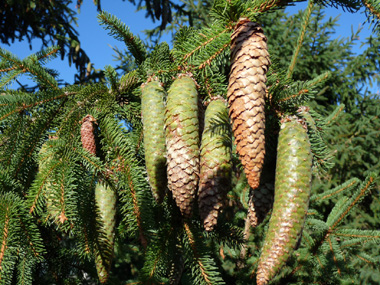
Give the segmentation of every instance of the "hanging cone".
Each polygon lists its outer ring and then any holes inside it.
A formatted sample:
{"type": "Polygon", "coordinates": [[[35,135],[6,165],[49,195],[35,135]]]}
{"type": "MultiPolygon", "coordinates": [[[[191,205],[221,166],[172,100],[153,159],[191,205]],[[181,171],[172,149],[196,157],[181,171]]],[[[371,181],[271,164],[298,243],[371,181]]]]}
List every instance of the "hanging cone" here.
{"type": "Polygon", "coordinates": [[[232,121],[232,127],[235,139],[236,148],[245,171],[248,182],[252,189],[256,189],[259,185],[265,154],[265,138],[264,134],[265,124],[264,102],[266,90],[266,76],[270,63],[269,55],[267,49],[266,38],[260,26],[256,23],[251,22],[244,18],[239,20],[231,37],[231,69],[229,79],[228,92],[229,114],[232,121]]]}
{"type": "Polygon", "coordinates": [[[141,86],[142,94],[142,104],[141,106],[143,123],[145,158],[147,171],[148,176],[153,195],[157,202],[162,202],[166,191],[167,180],[166,169],[166,149],[165,144],[164,115],[165,110],[164,101],[164,97],[166,97],[165,91],[158,81],[152,81],[141,86]]]}
{"type": "MultiPolygon", "coordinates": [[[[51,172],[50,174],[46,179],[46,181],[44,185],[44,189],[43,193],[45,198],[46,203],[46,207],[48,215],[58,224],[60,224],[58,218],[60,211],[60,206],[57,198],[54,194],[53,186],[55,182],[51,176],[51,172]]],[[[42,173],[46,172],[50,172],[49,167],[51,167],[51,162],[53,158],[53,154],[51,152],[48,145],[48,141],[42,145],[39,154],[40,157],[39,162],[39,172],[42,173]]],[[[51,137],[50,135],[49,139],[52,140],[56,139],[58,137],[51,137]]]]}
{"type": "Polygon", "coordinates": [[[96,123],[96,119],[92,116],[91,115],[87,115],[83,118],[82,122],[81,131],[81,139],[83,148],[87,150],[91,153],[95,155],[96,153],[95,131],[94,123],[96,123]]]}
{"type": "Polygon", "coordinates": [[[306,129],[297,117],[288,117],[282,120],[281,130],[279,136],[277,155],[275,185],[275,194],[272,214],[259,261],[257,273],[257,285],[267,284],[279,271],[288,259],[296,246],[301,235],[308,208],[309,199],[311,187],[311,177],[312,159],[311,148],[306,129]]]}
{"type": "Polygon", "coordinates": [[[251,227],[255,227],[261,223],[265,218],[268,213],[272,207],[273,203],[274,185],[269,183],[262,184],[257,189],[253,190],[251,189],[249,198],[248,207],[248,217],[251,227]]]}
{"type": "Polygon", "coordinates": [[[198,108],[198,96],[195,83],[191,77],[184,75],[174,81],[169,90],[166,104],[165,119],[166,140],[167,154],[167,164],[168,186],[183,216],[187,219],[191,217],[193,201],[195,196],[198,183],[199,167],[199,131],[198,108]]]}
{"type": "Polygon", "coordinates": [[[98,227],[97,246],[95,252],[95,259],[99,280],[102,283],[106,283],[108,279],[113,257],[114,247],[115,220],[116,214],[116,193],[108,186],[104,182],[100,181],[96,184],[95,193],[95,200],[98,212],[97,221],[98,227]]]}
{"type": "Polygon", "coordinates": [[[205,126],[202,136],[200,166],[200,178],[198,196],[199,208],[200,216],[206,231],[212,231],[217,222],[218,215],[225,201],[227,192],[230,185],[232,164],[231,159],[231,133],[229,125],[228,114],[225,103],[221,100],[213,100],[207,107],[205,115],[205,126]]]}

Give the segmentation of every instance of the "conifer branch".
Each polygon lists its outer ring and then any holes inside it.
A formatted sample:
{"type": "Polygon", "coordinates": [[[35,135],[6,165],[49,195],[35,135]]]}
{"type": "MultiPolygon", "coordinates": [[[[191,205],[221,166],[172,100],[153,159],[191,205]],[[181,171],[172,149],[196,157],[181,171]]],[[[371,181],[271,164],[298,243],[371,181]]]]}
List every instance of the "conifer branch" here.
{"type": "Polygon", "coordinates": [[[312,201],[323,201],[321,200],[329,199],[338,194],[344,192],[349,191],[355,187],[356,187],[360,180],[356,178],[353,178],[343,184],[338,186],[331,190],[325,192],[321,194],[317,194],[313,195],[310,199],[312,201]]]}
{"type": "Polygon", "coordinates": [[[323,129],[323,120],[319,118],[317,114],[313,112],[311,108],[302,106],[298,110],[298,112],[305,120],[307,124],[308,128],[309,137],[311,145],[311,149],[314,157],[313,166],[316,167],[322,171],[326,171],[334,165],[331,162],[332,156],[327,147],[322,135],[323,129]]]}
{"type": "MultiPolygon", "coordinates": [[[[13,104],[15,107],[9,110],[0,117],[0,121],[3,120],[13,114],[21,112],[30,108],[36,107],[36,106],[44,104],[67,97],[68,96],[72,94],[66,92],[64,93],[58,94],[55,96],[47,98],[46,99],[31,103],[32,104],[26,104],[21,102],[21,106],[14,105],[14,103],[5,103],[1,104],[5,107],[6,106],[10,106],[10,108],[13,104]]],[[[8,99],[3,97],[1,101],[8,99]]]]}
{"type": "Polygon", "coordinates": [[[33,239],[33,233],[29,234],[29,230],[21,219],[19,219],[20,225],[26,237],[26,239],[28,243],[29,244],[33,254],[35,258],[40,258],[41,254],[38,249],[38,247],[34,244],[33,239]]]}
{"type": "Polygon", "coordinates": [[[22,66],[22,61],[17,57],[13,55],[13,54],[6,50],[0,47],[0,57],[4,58],[5,62],[8,63],[9,67],[13,67],[21,69],[20,68],[21,64],[22,66]]]}
{"type": "Polygon", "coordinates": [[[98,18],[101,25],[105,26],[105,29],[110,30],[109,35],[113,36],[116,40],[124,41],[132,55],[133,55],[138,65],[142,63],[146,59],[147,53],[146,49],[143,43],[138,36],[133,35],[128,27],[124,24],[116,17],[104,11],[98,14],[98,18]]]}
{"type": "MultiPolygon", "coordinates": [[[[368,192],[373,185],[374,181],[374,176],[372,173],[362,184],[359,189],[351,198],[342,205],[338,212],[339,213],[335,213],[333,209],[330,215],[327,221],[330,226],[330,231],[333,231],[341,222],[351,210],[353,207],[357,205],[359,201],[361,201],[368,192]],[[332,215],[334,217],[330,217],[332,215]]],[[[335,206],[336,207],[339,205],[335,206]]]]}
{"type": "Polygon", "coordinates": [[[139,83],[139,79],[137,75],[137,70],[133,70],[133,71],[127,73],[123,75],[120,79],[120,84],[119,91],[126,92],[128,92],[136,87],[139,83]]]}
{"type": "MultiPolygon", "coordinates": [[[[20,129],[24,126],[23,122],[24,123],[22,116],[18,115],[20,116],[16,116],[15,121],[14,128],[15,132],[13,132],[14,137],[11,137],[10,142],[12,138],[16,140],[19,139],[20,135],[20,129]]],[[[16,148],[16,144],[11,144],[10,149],[10,150],[8,153],[8,158],[5,158],[4,160],[5,162],[6,160],[5,165],[10,165],[11,161],[13,157],[14,151],[16,148]]]]}
{"type": "Polygon", "coordinates": [[[158,263],[160,259],[160,255],[162,254],[161,250],[157,252],[155,252],[156,257],[157,258],[153,259],[153,267],[152,267],[150,272],[149,273],[149,279],[152,279],[156,272],[158,263]]]}
{"type": "Polygon", "coordinates": [[[227,43],[225,44],[218,50],[207,59],[207,60],[200,64],[198,68],[201,69],[202,69],[207,65],[211,65],[212,61],[219,55],[228,47],[230,46],[230,43],[227,43]]]}
{"type": "Polygon", "coordinates": [[[355,254],[356,257],[365,262],[369,264],[373,264],[377,262],[371,258],[372,257],[365,255],[366,256],[362,256],[365,254],[355,254]]]}
{"type": "Polygon", "coordinates": [[[144,233],[142,225],[142,221],[140,209],[136,193],[130,171],[131,171],[131,168],[123,163],[122,162],[123,170],[125,171],[127,179],[128,179],[129,189],[132,196],[132,199],[134,211],[136,218],[139,231],[139,235],[140,241],[144,248],[146,248],[148,244],[147,240],[144,233]]]}
{"type": "Polygon", "coordinates": [[[45,60],[52,57],[52,55],[56,55],[56,54],[60,47],[50,47],[49,49],[43,50],[35,55],[28,56],[24,61],[21,61],[16,57],[7,51],[0,48],[0,55],[5,59],[6,63],[1,64],[0,72],[10,72],[5,76],[1,78],[0,83],[0,88],[5,86],[13,80],[22,73],[29,72],[33,74],[46,83],[55,89],[57,89],[56,80],[47,73],[42,69],[36,68],[32,65],[38,66],[38,62],[45,62],[45,60]],[[29,62],[33,63],[31,66],[29,62]]]}
{"type": "Polygon", "coordinates": [[[107,88],[102,84],[96,84],[94,85],[90,85],[83,88],[79,87],[81,89],[70,92],[65,92],[65,94],[70,95],[76,95],[75,100],[77,101],[73,102],[71,100],[71,108],[66,108],[59,128],[56,133],[59,138],[63,132],[69,130],[70,134],[76,131],[78,126],[80,122],[83,117],[83,106],[87,107],[90,103],[94,103],[96,97],[101,95],[107,92],[107,88]]]}
{"type": "MultiPolygon", "coordinates": [[[[279,7],[282,7],[292,2],[296,2],[292,0],[263,0],[261,1],[255,1],[255,7],[253,10],[254,12],[259,13],[263,13],[270,10],[271,9],[279,7]]],[[[250,8],[249,9],[250,11],[250,8]]]]}
{"type": "Polygon", "coordinates": [[[92,251],[90,245],[90,243],[88,233],[88,229],[86,224],[84,224],[83,227],[84,229],[83,230],[84,240],[85,238],[84,243],[85,244],[84,249],[85,255],[90,255],[92,251]]]}
{"type": "Polygon", "coordinates": [[[323,73],[315,78],[307,82],[309,87],[313,87],[320,84],[324,83],[328,79],[331,77],[331,73],[332,72],[328,71],[324,73],[323,73]]]}
{"type": "Polygon", "coordinates": [[[105,66],[104,71],[106,79],[110,86],[110,93],[112,93],[118,90],[117,85],[118,87],[117,73],[115,69],[110,65],[106,65],[108,66],[105,66]]]}
{"type": "Polygon", "coordinates": [[[380,3],[378,1],[374,0],[362,0],[362,2],[367,9],[375,16],[380,20],[380,3]]]}
{"type": "Polygon", "coordinates": [[[186,62],[188,67],[197,66],[201,69],[208,65],[230,45],[230,32],[233,27],[225,27],[216,24],[210,27],[204,28],[198,33],[191,33],[192,30],[187,30],[185,29],[179,32],[173,51],[174,56],[179,63],[186,62]]]}
{"type": "Polygon", "coordinates": [[[50,60],[55,57],[57,56],[57,52],[61,49],[60,48],[59,46],[51,46],[53,47],[48,47],[48,48],[36,53],[37,60],[40,62],[45,64],[48,59],[50,60]]]}
{"type": "Polygon", "coordinates": [[[173,229],[169,224],[165,224],[157,230],[154,233],[151,237],[150,243],[145,252],[145,258],[144,265],[141,271],[143,272],[144,279],[144,283],[164,284],[163,280],[166,280],[169,269],[167,266],[173,261],[174,256],[172,251],[173,249],[180,250],[176,247],[177,243],[176,241],[178,232],[174,233],[173,229]]]}
{"type": "Polygon", "coordinates": [[[298,98],[308,93],[310,91],[307,89],[302,89],[297,92],[299,93],[293,94],[284,98],[281,98],[278,102],[278,103],[282,103],[286,101],[298,98]]]}
{"type": "Polygon", "coordinates": [[[10,217],[10,212],[9,205],[7,205],[5,210],[4,217],[4,225],[2,231],[2,239],[0,251],[0,271],[4,270],[3,269],[3,265],[2,263],[4,258],[5,252],[7,248],[8,240],[9,229],[10,217]]]}
{"type": "Polygon", "coordinates": [[[208,247],[204,243],[204,237],[199,229],[196,225],[189,224],[186,220],[183,225],[184,229],[184,242],[185,256],[187,260],[186,264],[191,268],[193,280],[193,284],[205,284],[209,285],[214,284],[225,284],[219,273],[218,268],[210,254],[208,247]]]}
{"type": "Polygon", "coordinates": [[[62,162],[61,160],[53,166],[49,168],[48,172],[45,175],[41,176],[41,172],[38,174],[36,179],[29,192],[29,197],[31,198],[33,194],[34,197],[33,201],[31,207],[30,205],[29,213],[32,214],[36,208],[39,200],[40,200],[43,193],[42,191],[48,182],[48,180],[57,166],[63,163],[62,162]],[[42,181],[40,182],[40,178],[38,178],[42,176],[42,181]],[[34,189],[35,189],[36,187],[37,189],[37,190],[36,194],[34,189]],[[37,184],[41,183],[38,189],[37,186],[39,185],[37,184]]]}
{"type": "MultiPolygon", "coordinates": [[[[6,85],[11,83],[18,76],[23,73],[23,72],[19,70],[15,70],[11,72],[10,72],[5,76],[3,76],[0,80],[0,88],[2,88],[6,86],[6,85]]],[[[11,70],[14,68],[10,69],[11,70]]]]}
{"type": "Polygon", "coordinates": [[[334,248],[331,240],[331,236],[327,236],[327,240],[329,244],[330,250],[333,255],[333,260],[338,271],[338,274],[341,275],[341,270],[339,266],[338,267],[338,262],[337,257],[336,257],[334,248]]]}
{"type": "Polygon", "coordinates": [[[304,13],[303,20],[303,22],[297,42],[297,45],[294,51],[288,70],[287,74],[287,78],[291,78],[292,76],[293,70],[294,70],[298,55],[303,43],[304,38],[310,19],[314,4],[314,0],[309,0],[308,6],[307,7],[304,13]]]}
{"type": "Polygon", "coordinates": [[[82,158],[81,161],[86,168],[91,170],[94,174],[95,175],[102,173],[105,177],[108,175],[107,170],[103,163],[95,156],[93,155],[89,155],[89,153],[88,152],[83,150],[82,148],[78,149],[73,146],[73,149],[72,147],[74,153],[78,153],[79,157],[82,158]]]}
{"type": "Polygon", "coordinates": [[[344,104],[340,104],[325,120],[327,126],[328,125],[335,121],[337,117],[341,114],[342,110],[343,112],[345,108],[345,106],[344,104]]]}
{"type": "Polygon", "coordinates": [[[338,237],[353,238],[372,239],[376,239],[380,240],[380,231],[364,230],[343,229],[342,229],[334,232],[334,235],[338,237]]]}
{"type": "Polygon", "coordinates": [[[30,257],[28,254],[24,253],[25,254],[22,254],[17,267],[17,284],[32,284],[32,277],[31,279],[32,271],[31,273],[32,269],[33,262],[32,262],[30,257]]]}
{"type": "Polygon", "coordinates": [[[213,284],[209,278],[209,277],[205,268],[205,266],[199,256],[195,243],[194,237],[192,232],[191,231],[187,222],[184,223],[185,232],[192,250],[197,263],[198,263],[201,273],[202,277],[206,284],[211,285],[213,284]]]}
{"type": "Polygon", "coordinates": [[[66,220],[68,220],[65,214],[65,196],[64,198],[65,191],[64,180],[65,176],[64,175],[66,174],[63,173],[62,179],[60,183],[60,194],[59,203],[61,207],[60,209],[60,213],[58,217],[62,225],[66,220]]]}
{"type": "Polygon", "coordinates": [[[36,78],[37,83],[40,83],[49,87],[54,90],[59,90],[58,84],[54,77],[49,74],[46,70],[44,70],[40,64],[34,60],[33,60],[28,61],[26,60],[22,62],[22,63],[19,67],[19,68],[23,73],[28,72],[32,75],[34,75],[36,78]]]}
{"type": "Polygon", "coordinates": [[[0,73],[4,72],[8,72],[16,69],[17,67],[14,66],[12,67],[0,69],[0,73]]]}
{"type": "Polygon", "coordinates": [[[372,239],[364,238],[355,238],[353,239],[352,239],[342,242],[341,247],[342,249],[355,247],[357,246],[361,246],[361,248],[365,244],[373,241],[372,239]]]}
{"type": "Polygon", "coordinates": [[[210,38],[202,33],[200,33],[198,34],[206,39],[204,42],[202,42],[190,52],[184,55],[183,60],[184,62],[196,52],[202,48],[209,44],[213,41],[217,39],[222,35],[227,32],[228,32],[233,28],[227,28],[223,30],[210,38]]]}
{"type": "MultiPolygon", "coordinates": [[[[331,74],[330,72],[326,72],[309,81],[301,81],[291,82],[291,78],[281,78],[281,85],[277,82],[273,82],[274,86],[273,85],[269,88],[268,92],[272,94],[271,102],[279,105],[281,108],[286,109],[297,107],[309,101],[314,97],[317,92],[318,86],[329,78],[331,74]]],[[[269,75],[268,81],[277,80],[273,75],[269,75]]]]}

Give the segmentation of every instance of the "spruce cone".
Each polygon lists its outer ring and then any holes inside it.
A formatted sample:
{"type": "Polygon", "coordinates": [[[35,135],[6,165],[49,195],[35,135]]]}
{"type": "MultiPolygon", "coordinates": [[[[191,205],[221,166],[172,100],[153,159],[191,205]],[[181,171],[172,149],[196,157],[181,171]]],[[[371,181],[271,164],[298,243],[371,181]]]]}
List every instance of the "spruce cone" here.
{"type": "Polygon", "coordinates": [[[141,109],[143,121],[144,142],[146,166],[152,193],[157,202],[162,202],[166,191],[167,180],[166,169],[166,149],[165,144],[164,115],[165,109],[164,102],[164,98],[166,95],[165,91],[158,81],[152,81],[142,86],[142,104],[141,109]]]}
{"type": "Polygon", "coordinates": [[[272,214],[259,261],[257,273],[257,285],[267,284],[279,271],[288,259],[296,246],[301,235],[308,208],[309,199],[311,187],[311,175],[312,161],[311,148],[307,132],[303,124],[295,117],[288,117],[282,121],[278,144],[275,184],[275,194],[272,214]]]}
{"type": "Polygon", "coordinates": [[[205,115],[205,127],[202,136],[200,166],[200,177],[198,199],[199,204],[200,216],[206,231],[212,231],[217,222],[218,215],[224,203],[228,189],[230,185],[231,171],[231,135],[226,104],[221,100],[214,100],[208,106],[205,115]]]}
{"type": "MultiPolygon", "coordinates": [[[[57,198],[54,194],[53,186],[55,183],[50,175],[46,178],[44,189],[44,195],[46,202],[46,207],[48,215],[59,225],[65,221],[65,219],[59,221],[59,216],[61,212],[59,203],[57,198]]],[[[50,171],[51,163],[53,158],[53,154],[49,148],[46,141],[42,146],[39,153],[40,158],[39,161],[39,172],[42,173],[47,172],[50,174],[51,170],[50,171]]],[[[56,139],[56,137],[48,137],[52,140],[56,139]]]]}
{"type": "Polygon", "coordinates": [[[261,28],[258,24],[251,22],[247,19],[243,18],[237,24],[234,32],[231,37],[231,69],[229,79],[228,92],[229,114],[232,121],[232,127],[235,139],[236,148],[245,171],[249,185],[255,190],[259,185],[260,179],[265,153],[265,138],[264,134],[265,124],[264,102],[266,90],[266,73],[269,67],[270,61],[266,42],[267,40],[261,28]]]}
{"type": "Polygon", "coordinates": [[[87,150],[91,153],[95,155],[96,154],[96,150],[95,133],[94,123],[96,123],[96,119],[92,116],[91,115],[87,115],[83,118],[82,122],[81,131],[81,139],[83,148],[87,150]]]}
{"type": "Polygon", "coordinates": [[[98,212],[97,222],[99,227],[98,232],[97,248],[95,254],[96,269],[97,269],[99,279],[101,283],[106,283],[108,279],[113,257],[114,245],[115,220],[116,212],[116,193],[109,187],[103,183],[104,182],[99,181],[96,186],[95,191],[95,200],[98,212]]]}
{"type": "Polygon", "coordinates": [[[165,115],[165,121],[167,156],[168,166],[167,164],[168,184],[169,190],[172,191],[174,199],[182,214],[186,218],[190,218],[192,211],[192,207],[195,196],[198,183],[199,167],[199,131],[198,108],[198,96],[195,83],[192,78],[184,75],[174,81],[169,90],[167,100],[165,115]]]}
{"type": "Polygon", "coordinates": [[[252,227],[255,227],[261,223],[265,218],[267,214],[270,210],[272,208],[273,200],[274,189],[274,185],[269,183],[264,183],[266,184],[261,185],[256,189],[251,191],[248,204],[248,218],[252,227]]]}

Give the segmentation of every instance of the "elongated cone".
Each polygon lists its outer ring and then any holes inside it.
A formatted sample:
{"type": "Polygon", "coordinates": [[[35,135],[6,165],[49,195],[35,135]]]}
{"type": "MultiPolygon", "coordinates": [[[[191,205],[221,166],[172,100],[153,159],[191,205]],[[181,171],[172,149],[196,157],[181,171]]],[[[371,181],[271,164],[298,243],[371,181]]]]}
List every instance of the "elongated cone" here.
{"type": "Polygon", "coordinates": [[[272,214],[259,261],[257,273],[257,284],[261,285],[266,284],[275,276],[286,262],[293,251],[302,232],[306,215],[308,208],[311,185],[311,177],[312,157],[310,144],[306,128],[296,117],[288,117],[282,120],[281,130],[279,136],[277,155],[275,185],[275,194],[272,214]]]}
{"type": "Polygon", "coordinates": [[[96,123],[96,119],[91,115],[87,115],[83,118],[82,122],[81,131],[81,139],[83,148],[87,150],[91,153],[95,155],[96,153],[95,132],[94,122],[95,123],[96,123]]]}
{"type": "Polygon", "coordinates": [[[115,218],[116,214],[116,193],[108,186],[104,182],[100,181],[96,184],[95,193],[95,200],[98,212],[97,222],[99,226],[98,231],[97,250],[96,248],[95,257],[96,267],[98,274],[99,279],[101,283],[106,283],[109,276],[109,272],[112,262],[114,247],[115,218]]]}
{"type": "Polygon", "coordinates": [[[272,207],[273,203],[274,185],[269,183],[265,183],[260,185],[257,189],[251,191],[248,204],[248,218],[252,227],[255,227],[261,223],[265,218],[268,213],[272,207]]]}
{"type": "Polygon", "coordinates": [[[237,24],[234,32],[231,37],[231,69],[229,77],[228,93],[229,113],[232,123],[232,127],[235,139],[236,148],[245,171],[248,182],[252,189],[256,189],[259,185],[260,179],[265,153],[265,138],[264,134],[265,126],[265,115],[264,110],[266,87],[266,76],[270,63],[269,55],[267,49],[266,38],[260,26],[256,23],[251,22],[245,18],[241,18],[237,24]]]}
{"type": "MultiPolygon", "coordinates": [[[[53,158],[53,154],[52,154],[46,141],[42,146],[39,153],[40,158],[39,161],[39,172],[41,173],[48,172],[50,175],[46,177],[46,180],[44,186],[44,195],[46,202],[46,206],[47,212],[51,218],[55,220],[58,224],[58,217],[60,213],[60,206],[57,198],[55,197],[53,188],[54,182],[51,176],[51,171],[49,168],[53,158]]],[[[56,137],[49,137],[50,141],[56,139],[56,137]]]]}
{"type": "Polygon", "coordinates": [[[206,231],[212,231],[217,222],[218,215],[224,204],[227,192],[230,185],[232,164],[231,157],[231,133],[229,124],[227,107],[222,100],[213,100],[207,107],[205,115],[205,127],[202,135],[200,163],[200,178],[198,194],[199,210],[201,219],[206,231]]]}
{"type": "Polygon", "coordinates": [[[184,75],[174,81],[168,92],[165,115],[166,144],[167,150],[167,164],[168,186],[182,214],[186,218],[190,218],[192,211],[193,202],[198,184],[199,166],[199,131],[198,108],[198,96],[195,83],[191,77],[184,75]]]}
{"type": "Polygon", "coordinates": [[[165,114],[164,98],[166,95],[164,88],[156,81],[152,81],[142,86],[142,106],[141,106],[143,122],[144,142],[146,167],[150,185],[152,190],[152,193],[157,202],[162,202],[165,194],[167,182],[166,165],[166,156],[165,135],[164,124],[165,114]]]}

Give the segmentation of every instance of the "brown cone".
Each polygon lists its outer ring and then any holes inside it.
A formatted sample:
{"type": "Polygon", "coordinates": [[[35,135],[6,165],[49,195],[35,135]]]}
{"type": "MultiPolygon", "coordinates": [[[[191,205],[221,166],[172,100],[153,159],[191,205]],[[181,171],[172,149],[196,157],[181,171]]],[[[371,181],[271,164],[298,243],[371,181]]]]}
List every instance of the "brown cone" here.
{"type": "Polygon", "coordinates": [[[269,55],[267,49],[266,38],[260,26],[256,23],[251,22],[247,19],[243,18],[237,24],[234,32],[231,37],[231,67],[228,90],[229,115],[232,121],[232,126],[235,139],[236,148],[245,171],[249,185],[254,189],[258,188],[265,154],[265,138],[264,134],[265,124],[264,101],[266,90],[266,73],[269,67],[270,63],[269,55]]]}
{"type": "Polygon", "coordinates": [[[91,153],[95,155],[96,154],[96,150],[95,135],[94,133],[95,129],[94,124],[96,120],[93,116],[89,115],[87,115],[83,118],[82,122],[81,131],[81,139],[83,148],[87,150],[91,153]]]}
{"type": "Polygon", "coordinates": [[[274,190],[274,184],[266,183],[254,190],[251,190],[248,205],[248,218],[250,223],[252,227],[256,227],[258,225],[264,220],[267,214],[271,209],[273,204],[274,190]]]}

